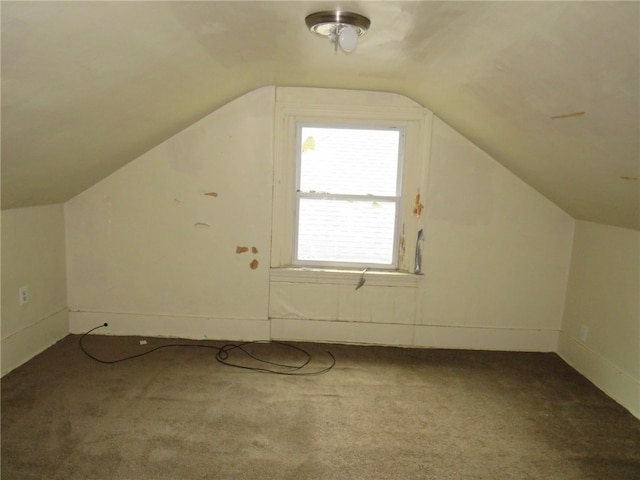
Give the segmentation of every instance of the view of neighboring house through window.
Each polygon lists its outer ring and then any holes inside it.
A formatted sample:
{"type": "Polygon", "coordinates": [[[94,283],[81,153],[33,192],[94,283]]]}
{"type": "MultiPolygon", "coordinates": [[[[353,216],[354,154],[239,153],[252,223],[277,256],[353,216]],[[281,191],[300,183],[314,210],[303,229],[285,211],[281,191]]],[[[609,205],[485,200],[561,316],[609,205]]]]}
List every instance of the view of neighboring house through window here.
{"type": "Polygon", "coordinates": [[[312,265],[393,268],[397,268],[402,176],[402,160],[404,149],[404,132],[403,128],[367,127],[297,123],[296,217],[294,251],[294,263],[300,265],[312,265]]]}

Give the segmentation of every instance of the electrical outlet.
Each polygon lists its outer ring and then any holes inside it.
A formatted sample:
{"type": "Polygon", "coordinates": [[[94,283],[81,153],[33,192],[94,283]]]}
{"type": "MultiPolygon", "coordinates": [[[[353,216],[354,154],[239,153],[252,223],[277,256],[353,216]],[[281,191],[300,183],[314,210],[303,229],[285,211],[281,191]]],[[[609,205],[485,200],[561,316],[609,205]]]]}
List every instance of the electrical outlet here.
{"type": "Polygon", "coordinates": [[[581,341],[586,343],[588,336],[589,331],[589,327],[586,325],[582,325],[580,326],[579,337],[581,341]]]}
{"type": "Polygon", "coordinates": [[[24,286],[19,288],[19,301],[20,305],[24,305],[29,302],[29,288],[26,286],[24,286]]]}

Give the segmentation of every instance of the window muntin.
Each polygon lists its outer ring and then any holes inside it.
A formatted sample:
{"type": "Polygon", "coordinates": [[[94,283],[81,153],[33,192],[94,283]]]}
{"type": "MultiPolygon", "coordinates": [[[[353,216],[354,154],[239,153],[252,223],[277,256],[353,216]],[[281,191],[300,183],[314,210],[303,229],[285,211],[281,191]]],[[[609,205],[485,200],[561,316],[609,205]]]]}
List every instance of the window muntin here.
{"type": "Polygon", "coordinates": [[[404,139],[404,129],[399,127],[325,125],[297,123],[296,205],[293,264],[308,265],[397,268],[404,139]]]}

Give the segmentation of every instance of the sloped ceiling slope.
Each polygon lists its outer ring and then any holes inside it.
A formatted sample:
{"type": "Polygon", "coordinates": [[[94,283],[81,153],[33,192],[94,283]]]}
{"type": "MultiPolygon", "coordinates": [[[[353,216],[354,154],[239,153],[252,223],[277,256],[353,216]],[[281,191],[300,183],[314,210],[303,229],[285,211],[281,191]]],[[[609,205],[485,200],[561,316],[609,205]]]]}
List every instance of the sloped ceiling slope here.
{"type": "Polygon", "coordinates": [[[308,86],[393,91],[421,103],[575,218],[634,229],[640,228],[640,99],[640,4],[636,2],[468,2],[373,1],[340,3],[340,7],[369,16],[373,24],[352,54],[335,53],[327,40],[312,36],[303,24],[306,14],[339,6],[330,2],[118,2],[1,2],[2,52],[2,208],[8,208],[66,201],[136,157],[232,99],[263,85],[308,86]]]}

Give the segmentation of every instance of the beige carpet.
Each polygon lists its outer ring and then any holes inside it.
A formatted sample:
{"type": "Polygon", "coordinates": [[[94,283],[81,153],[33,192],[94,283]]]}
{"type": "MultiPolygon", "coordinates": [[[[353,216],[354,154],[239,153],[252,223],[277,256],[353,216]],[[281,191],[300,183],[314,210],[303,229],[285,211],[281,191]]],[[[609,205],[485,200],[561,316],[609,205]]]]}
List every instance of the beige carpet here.
{"type": "MultiPolygon", "coordinates": [[[[323,368],[331,362],[326,350],[335,354],[336,366],[324,375],[295,377],[258,373],[222,365],[215,360],[215,351],[207,348],[171,348],[115,365],[103,365],[86,357],[78,347],[78,336],[69,336],[2,379],[2,480],[83,479],[439,479],[640,480],[640,422],[553,354],[428,350],[296,343],[310,351],[313,360],[303,371],[323,368]]],[[[168,339],[148,339],[149,345],[141,346],[137,337],[88,336],[85,346],[97,355],[112,359],[173,341],[168,339]]],[[[274,362],[298,360],[299,354],[265,345],[255,347],[256,354],[268,356],[274,362]]]]}

